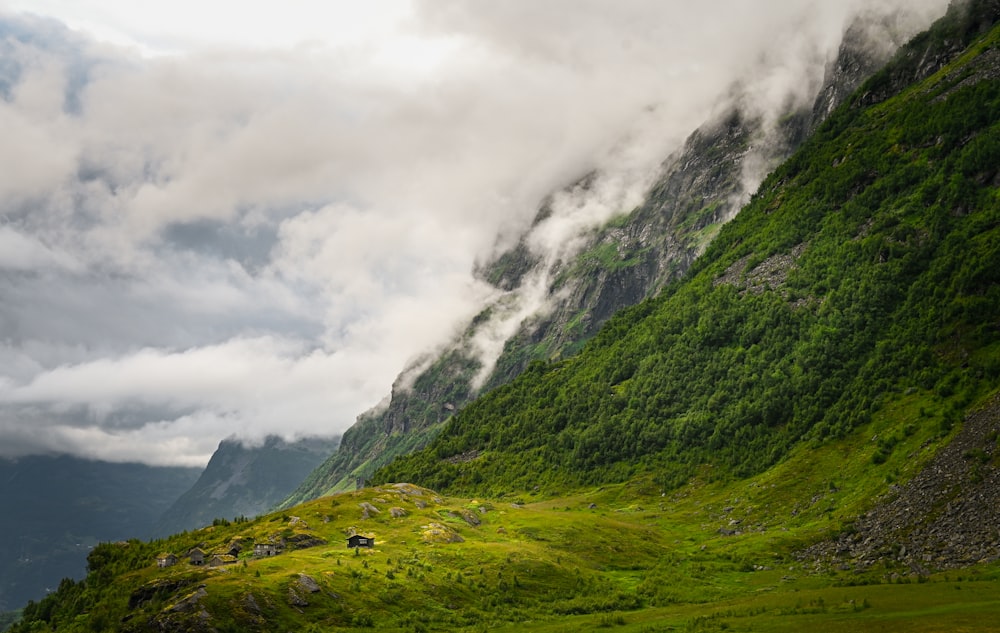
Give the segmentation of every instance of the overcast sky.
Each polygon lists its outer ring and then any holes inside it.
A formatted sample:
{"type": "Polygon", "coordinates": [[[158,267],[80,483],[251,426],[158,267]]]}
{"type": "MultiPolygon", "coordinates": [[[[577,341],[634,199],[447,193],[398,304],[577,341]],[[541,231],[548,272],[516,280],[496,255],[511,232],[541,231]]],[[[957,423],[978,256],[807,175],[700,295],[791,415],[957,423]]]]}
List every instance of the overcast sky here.
{"type": "MultiPolygon", "coordinates": [[[[385,396],[408,360],[445,342],[493,292],[473,277],[474,266],[527,226],[544,196],[596,168],[612,191],[579,208],[576,230],[628,210],[639,200],[658,165],[710,112],[735,79],[750,83],[763,108],[783,99],[832,56],[846,21],[863,0],[721,0],[699,3],[666,0],[352,1],[285,0],[281,2],[80,0],[0,0],[0,457],[58,451],[116,461],[203,465],[221,438],[337,434],[385,396]]],[[[946,0],[887,0],[916,11],[923,24],[944,11],[946,0]]]]}

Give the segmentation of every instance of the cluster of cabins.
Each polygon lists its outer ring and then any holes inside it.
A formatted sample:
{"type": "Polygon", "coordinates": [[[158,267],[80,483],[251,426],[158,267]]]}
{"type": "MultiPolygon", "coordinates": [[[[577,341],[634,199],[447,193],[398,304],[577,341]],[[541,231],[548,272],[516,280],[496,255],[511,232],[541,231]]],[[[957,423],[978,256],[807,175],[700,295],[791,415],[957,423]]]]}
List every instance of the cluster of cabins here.
{"type": "MultiPolygon", "coordinates": [[[[238,563],[238,556],[242,550],[242,546],[239,542],[235,541],[226,548],[220,551],[209,553],[198,547],[191,548],[185,555],[191,565],[214,567],[238,563]]],[[[281,553],[285,546],[280,542],[262,542],[254,544],[254,557],[270,557],[281,553]]],[[[161,568],[171,567],[179,562],[179,557],[172,553],[161,553],[157,558],[157,566],[161,568]]]]}
{"type": "MultiPolygon", "coordinates": [[[[242,545],[237,541],[233,541],[226,549],[209,554],[199,547],[195,547],[188,551],[186,555],[191,565],[215,567],[238,563],[238,556],[242,550],[242,545]]],[[[253,547],[253,557],[258,558],[264,558],[278,555],[284,551],[284,543],[280,541],[256,542],[253,547]]],[[[375,538],[359,535],[352,535],[347,540],[347,548],[373,548],[375,544],[375,538]]],[[[180,559],[172,553],[161,553],[157,558],[157,567],[166,568],[176,565],[180,559]]]]}

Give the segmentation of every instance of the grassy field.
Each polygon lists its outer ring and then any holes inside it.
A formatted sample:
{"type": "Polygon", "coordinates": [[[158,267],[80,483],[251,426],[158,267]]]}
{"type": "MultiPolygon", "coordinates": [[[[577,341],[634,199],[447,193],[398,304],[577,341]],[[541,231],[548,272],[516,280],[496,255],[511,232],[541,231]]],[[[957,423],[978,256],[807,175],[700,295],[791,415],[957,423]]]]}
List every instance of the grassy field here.
{"type": "Polygon", "coordinates": [[[800,448],[778,466],[752,479],[731,480],[704,466],[695,480],[675,491],[663,492],[647,479],[582,491],[537,490],[501,499],[449,498],[409,484],[394,484],[326,497],[244,523],[219,524],[159,541],[112,546],[108,560],[131,559],[134,570],[119,573],[95,603],[72,617],[50,616],[50,624],[59,630],[131,630],[302,631],[430,631],[434,630],[499,631],[981,631],[1000,630],[1000,565],[919,576],[889,562],[859,571],[799,560],[795,553],[810,544],[839,532],[893,483],[906,482],[948,438],[934,422],[933,397],[913,392],[883,409],[872,423],[844,440],[800,448]],[[183,563],[163,570],[154,566],[155,555],[166,550],[181,556],[196,545],[210,554],[228,549],[235,540],[245,545],[237,563],[211,569],[183,563]],[[252,542],[305,539],[324,542],[259,560],[250,555],[252,542]],[[349,550],[346,537],[355,533],[375,538],[374,549],[349,550]],[[878,439],[894,437],[890,451],[878,439]]]}
{"type": "Polygon", "coordinates": [[[995,581],[968,582],[949,582],[941,578],[917,585],[875,585],[860,587],[829,587],[821,589],[794,589],[776,586],[759,588],[754,595],[709,605],[691,605],[646,609],[635,612],[572,617],[557,622],[521,623],[495,629],[499,631],[525,631],[564,632],[600,629],[628,632],[690,631],[775,632],[821,631],[827,632],[888,631],[932,632],[995,631],[1000,627],[997,617],[1000,604],[995,581]]]}

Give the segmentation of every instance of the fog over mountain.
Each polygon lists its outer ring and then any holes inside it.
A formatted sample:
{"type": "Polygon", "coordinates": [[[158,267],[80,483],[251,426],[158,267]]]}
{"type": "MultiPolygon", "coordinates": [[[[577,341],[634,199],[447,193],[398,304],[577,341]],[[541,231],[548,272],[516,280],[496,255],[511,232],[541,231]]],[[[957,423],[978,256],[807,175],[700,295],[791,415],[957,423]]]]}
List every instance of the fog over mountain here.
{"type": "MultiPolygon", "coordinates": [[[[684,3],[672,2],[398,2],[365,12],[348,4],[290,2],[255,8],[223,2],[181,2],[140,12],[125,2],[0,2],[0,331],[0,457],[60,452],[112,461],[204,465],[222,437],[337,435],[383,396],[407,361],[448,340],[497,291],[474,277],[475,267],[519,237],[545,196],[591,172],[597,175],[585,199],[562,199],[551,233],[531,246],[543,252],[572,248],[575,235],[639,204],[662,159],[705,119],[736,80],[745,84],[760,113],[777,121],[792,87],[810,97],[851,16],[874,5],[860,0],[684,3]]],[[[883,0],[877,4],[905,9],[897,27],[912,34],[943,13],[948,0],[883,0]]]]}

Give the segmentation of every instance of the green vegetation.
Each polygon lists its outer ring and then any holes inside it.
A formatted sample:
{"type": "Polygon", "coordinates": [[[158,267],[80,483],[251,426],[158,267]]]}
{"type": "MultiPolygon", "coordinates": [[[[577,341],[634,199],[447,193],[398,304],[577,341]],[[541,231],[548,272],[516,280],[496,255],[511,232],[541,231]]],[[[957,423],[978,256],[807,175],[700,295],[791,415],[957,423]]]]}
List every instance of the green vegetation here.
{"type": "Polygon", "coordinates": [[[723,205],[721,201],[716,201],[687,216],[683,222],[678,226],[677,234],[684,237],[684,242],[696,252],[702,252],[717,235],[723,225],[722,221],[713,221],[713,219],[723,205]]]}
{"type": "Polygon", "coordinates": [[[521,241],[513,248],[503,253],[485,272],[485,279],[492,285],[499,288],[509,289],[519,284],[524,275],[531,270],[532,266],[536,263],[536,259],[525,242],[521,241]]]}
{"type": "Polygon", "coordinates": [[[590,250],[582,253],[578,256],[576,265],[569,274],[578,275],[585,274],[590,271],[606,271],[611,272],[634,266],[642,261],[641,256],[644,251],[630,252],[628,258],[623,258],[616,243],[601,243],[590,250]]]}
{"type": "MultiPolygon", "coordinates": [[[[1000,406],[1000,82],[995,77],[1000,28],[985,35],[941,71],[911,87],[902,80],[929,57],[910,50],[860,90],[853,106],[839,109],[797,155],[773,174],[737,219],[726,225],[683,281],[612,319],[578,356],[559,362],[535,361],[519,379],[480,398],[455,416],[428,410],[440,431],[425,450],[397,460],[377,473],[377,487],[315,500],[259,519],[228,521],[154,542],[103,543],[92,550],[85,581],[66,581],[48,598],[28,605],[14,631],[579,631],[990,631],[1000,619],[1000,546],[994,533],[988,554],[947,559],[947,538],[917,562],[890,541],[872,554],[837,549],[849,536],[909,537],[969,492],[995,494],[1000,406]],[[864,521],[904,495],[957,447],[945,492],[879,535],[864,521]],[[156,567],[160,553],[230,552],[241,548],[235,565],[156,567]],[[285,552],[259,560],[250,555],[254,543],[285,541],[285,552]],[[356,533],[375,538],[374,549],[347,550],[346,536],[356,533]],[[973,421],[986,428],[969,442],[973,421]]],[[[951,49],[977,34],[982,15],[957,10],[914,45],[951,49]]],[[[434,389],[447,381],[433,380],[414,389],[434,389]]],[[[982,520],[976,507],[964,526],[982,520]]]]}
{"type": "Polygon", "coordinates": [[[704,467],[691,482],[667,495],[649,478],[550,497],[530,490],[504,501],[446,497],[402,483],[324,498],[248,522],[212,526],[155,542],[103,543],[91,553],[86,581],[64,581],[52,596],[24,608],[24,620],[12,631],[292,631],[378,631],[588,630],[608,628],[623,631],[713,630],[792,631],[807,625],[822,630],[860,630],[890,622],[893,631],[920,631],[965,626],[968,631],[989,630],[1000,614],[1000,566],[995,564],[946,573],[916,574],[903,564],[885,561],[865,571],[818,567],[794,556],[803,546],[841,530],[879,494],[918,471],[942,440],[932,430],[915,427],[921,398],[914,396],[875,415],[862,431],[816,448],[800,445],[779,466],[742,481],[720,482],[704,467]],[[196,545],[208,553],[229,549],[237,541],[245,547],[236,564],[213,568],[190,565],[182,555],[196,545]],[[280,539],[290,544],[283,554],[254,559],[251,544],[280,539]],[[871,457],[880,449],[872,436],[899,438],[883,465],[873,465],[871,457]],[[355,532],[376,538],[374,549],[347,550],[345,537],[355,532]],[[180,563],[165,569],[156,568],[156,556],[164,551],[180,555],[180,563]]]}
{"type": "Polygon", "coordinates": [[[388,409],[377,409],[360,416],[355,424],[344,433],[338,450],[332,454],[301,483],[278,507],[286,508],[323,494],[328,494],[354,489],[357,479],[367,480],[378,468],[388,463],[397,456],[417,450],[425,446],[433,439],[445,420],[450,417],[456,404],[460,405],[472,397],[472,379],[480,369],[480,363],[469,353],[460,349],[453,349],[435,359],[426,370],[420,372],[409,391],[427,396],[414,398],[394,397],[388,409]],[[441,403],[453,404],[451,409],[441,407],[441,403]]]}
{"type": "MultiPolygon", "coordinates": [[[[686,278],[658,297],[615,315],[579,355],[561,362],[536,362],[515,381],[482,397],[455,416],[424,451],[398,459],[377,474],[374,481],[411,481],[453,493],[498,495],[537,486],[550,490],[619,482],[646,475],[671,490],[709,463],[718,477],[740,479],[780,463],[802,440],[815,444],[848,435],[905,392],[916,391],[931,415],[926,421],[945,435],[970,404],[1000,380],[1000,326],[1000,194],[996,188],[1000,151],[1000,83],[990,74],[1000,35],[996,30],[931,78],[876,106],[838,109],[794,157],[772,174],[738,217],[726,225],[686,278]],[[475,451],[479,458],[465,463],[448,458],[475,451]]],[[[868,93],[884,81],[881,75],[859,91],[868,93]]]]}
{"type": "Polygon", "coordinates": [[[6,630],[9,626],[18,621],[21,617],[21,610],[5,612],[0,612],[0,631],[6,630]]]}

